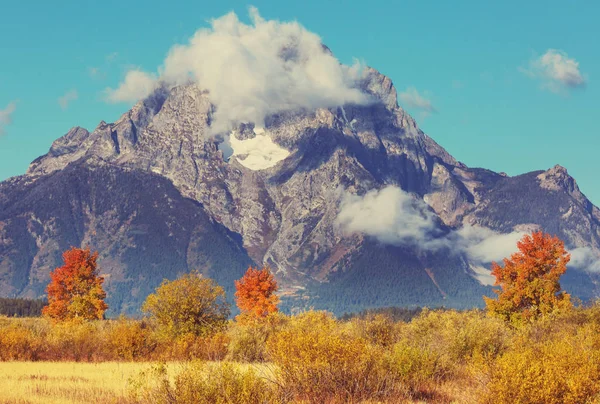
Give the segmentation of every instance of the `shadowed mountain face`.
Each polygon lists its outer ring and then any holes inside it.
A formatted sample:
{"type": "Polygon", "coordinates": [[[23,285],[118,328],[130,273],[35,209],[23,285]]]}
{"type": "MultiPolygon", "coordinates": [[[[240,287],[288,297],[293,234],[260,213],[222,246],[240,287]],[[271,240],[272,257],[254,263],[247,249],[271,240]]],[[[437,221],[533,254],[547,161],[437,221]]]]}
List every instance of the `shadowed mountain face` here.
{"type": "Polygon", "coordinates": [[[233,293],[233,280],[240,278],[252,261],[241,246],[241,239],[210,218],[199,203],[183,197],[168,180],[147,172],[129,170],[95,161],[84,160],[43,177],[31,184],[24,176],[1,184],[0,218],[2,237],[0,247],[1,264],[0,284],[3,294],[36,297],[43,294],[49,279],[49,270],[60,264],[61,252],[72,246],[91,246],[100,252],[99,262],[102,274],[106,274],[105,287],[108,293],[111,313],[127,312],[134,313],[144,299],[165,278],[174,278],[179,274],[196,268],[226,287],[229,295],[233,293]],[[7,194],[17,199],[6,199],[7,194]]]}
{"type": "MultiPolygon", "coordinates": [[[[441,305],[461,307],[478,306],[490,288],[481,284],[469,257],[449,246],[431,251],[413,243],[381,243],[365,234],[345,232],[336,222],[344,193],[361,195],[393,184],[427,204],[444,233],[471,224],[503,233],[540,228],[562,237],[570,248],[588,247],[591,255],[600,249],[600,213],[581,192],[563,167],[510,177],[482,169],[472,169],[457,161],[418,128],[415,122],[396,104],[396,91],[388,78],[370,68],[361,87],[373,100],[372,104],[281,113],[267,118],[264,129],[242,124],[232,132],[209,137],[210,126],[215,109],[208,94],[195,85],[159,89],[112,124],[102,123],[92,132],[77,127],[53,143],[49,153],[35,160],[25,175],[0,183],[0,295],[41,296],[52,269],[60,263],[60,252],[71,246],[89,245],[100,252],[100,268],[105,273],[112,312],[134,312],[148,293],[164,278],[173,278],[179,273],[198,268],[230,291],[249,263],[268,264],[277,272],[287,308],[315,306],[337,312],[392,305],[441,305]]],[[[585,299],[596,296],[595,278],[582,268],[571,270],[565,285],[585,299]]]]}

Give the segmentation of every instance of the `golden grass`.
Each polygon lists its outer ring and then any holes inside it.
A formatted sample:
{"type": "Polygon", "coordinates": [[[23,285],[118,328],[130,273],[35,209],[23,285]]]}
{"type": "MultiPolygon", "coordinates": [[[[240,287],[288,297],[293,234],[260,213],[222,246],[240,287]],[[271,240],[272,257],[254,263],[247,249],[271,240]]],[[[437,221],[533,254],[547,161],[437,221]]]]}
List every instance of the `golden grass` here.
{"type": "MultiPolygon", "coordinates": [[[[0,404],[71,404],[88,403],[92,404],[131,403],[130,396],[129,379],[152,366],[152,363],[134,362],[108,362],[94,363],[72,362],[0,362],[0,404]]],[[[252,367],[258,370],[263,377],[273,377],[269,365],[239,364],[235,366],[246,367],[252,367]]],[[[170,376],[174,375],[187,365],[183,362],[171,362],[166,365],[170,376]]]]}
{"type": "Polygon", "coordinates": [[[29,404],[48,403],[55,404],[88,402],[93,403],[127,403],[128,381],[130,377],[135,375],[149,365],[144,363],[120,363],[116,362],[94,363],[59,362],[1,362],[0,367],[0,404],[29,404]]]}

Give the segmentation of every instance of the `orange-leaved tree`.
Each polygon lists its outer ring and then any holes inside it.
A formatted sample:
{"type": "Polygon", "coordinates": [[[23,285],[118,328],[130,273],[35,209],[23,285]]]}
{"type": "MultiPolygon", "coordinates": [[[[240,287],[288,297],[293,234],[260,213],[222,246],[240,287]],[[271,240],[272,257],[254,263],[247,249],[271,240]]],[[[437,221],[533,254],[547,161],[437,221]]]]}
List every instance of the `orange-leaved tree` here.
{"type": "Polygon", "coordinates": [[[492,262],[492,274],[496,279],[495,285],[502,289],[493,291],[498,295],[497,299],[484,297],[488,312],[507,321],[518,323],[534,320],[555,311],[571,307],[570,295],[561,290],[559,279],[565,272],[571,255],[565,249],[563,241],[556,237],[538,231],[524,236],[517,244],[519,251],[504,259],[503,266],[492,262]]]}
{"type": "Polygon", "coordinates": [[[98,275],[97,261],[98,253],[91,253],[90,248],[82,249],[73,247],[63,253],[64,266],[55,269],[50,275],[51,281],[47,288],[48,300],[48,305],[43,308],[43,315],[57,321],[62,321],[74,319],[88,320],[101,319],[108,307],[104,301],[106,294],[102,286],[104,278],[98,275]]]}
{"type": "Polygon", "coordinates": [[[239,280],[235,282],[236,291],[235,295],[237,305],[243,315],[252,318],[262,318],[278,311],[277,305],[279,301],[278,296],[274,293],[279,289],[276,281],[268,266],[261,269],[249,267],[244,276],[239,280]]]}

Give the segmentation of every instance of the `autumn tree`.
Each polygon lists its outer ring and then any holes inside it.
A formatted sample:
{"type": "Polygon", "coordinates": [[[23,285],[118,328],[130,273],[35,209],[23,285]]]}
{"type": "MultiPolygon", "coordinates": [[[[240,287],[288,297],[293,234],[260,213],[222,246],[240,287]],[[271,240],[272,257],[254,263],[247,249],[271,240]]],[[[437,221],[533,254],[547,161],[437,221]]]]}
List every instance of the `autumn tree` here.
{"type": "Polygon", "coordinates": [[[570,295],[562,291],[558,280],[565,272],[571,255],[565,250],[563,241],[557,238],[539,231],[523,237],[517,244],[519,251],[504,259],[503,266],[492,262],[492,274],[496,279],[495,285],[502,289],[493,291],[498,295],[497,299],[484,297],[488,312],[505,320],[517,323],[534,320],[554,311],[571,307],[570,295]]]}
{"type": "Polygon", "coordinates": [[[51,281],[47,287],[48,305],[44,307],[42,311],[43,315],[57,321],[76,319],[86,320],[101,319],[108,307],[104,301],[106,294],[102,286],[104,278],[98,275],[97,260],[98,252],[91,253],[90,248],[82,249],[73,247],[63,253],[64,266],[55,269],[50,275],[51,281]]]}
{"type": "Polygon", "coordinates": [[[252,318],[263,318],[270,314],[278,311],[277,305],[279,301],[278,297],[275,293],[278,287],[273,275],[267,266],[261,269],[249,267],[244,276],[239,280],[235,282],[236,291],[235,295],[237,305],[243,315],[252,318]]]}
{"type": "Polygon", "coordinates": [[[203,277],[199,272],[191,272],[171,281],[165,279],[154,293],[149,295],[142,306],[142,310],[154,317],[162,331],[167,335],[175,337],[187,334],[206,335],[218,330],[225,325],[230,313],[230,307],[225,298],[225,293],[222,287],[215,283],[212,279],[203,277]]]}

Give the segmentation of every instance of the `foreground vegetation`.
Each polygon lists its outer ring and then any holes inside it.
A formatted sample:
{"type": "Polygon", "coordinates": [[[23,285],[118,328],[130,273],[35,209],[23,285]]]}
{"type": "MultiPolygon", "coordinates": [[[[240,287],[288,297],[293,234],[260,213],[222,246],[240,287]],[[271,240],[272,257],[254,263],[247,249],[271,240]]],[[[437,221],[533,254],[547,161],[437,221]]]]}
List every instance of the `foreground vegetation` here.
{"type": "MultiPolygon", "coordinates": [[[[48,383],[32,387],[34,393],[59,392],[65,400],[140,403],[344,403],[348,402],[531,403],[600,403],[600,303],[585,308],[573,306],[570,296],[560,289],[559,278],[566,270],[570,257],[560,239],[536,231],[516,243],[519,251],[491,268],[499,287],[497,299],[485,298],[487,311],[412,311],[392,310],[373,312],[340,320],[325,312],[311,311],[289,317],[278,312],[277,282],[268,268],[250,268],[236,284],[236,302],[241,314],[229,321],[230,309],[222,286],[194,271],[173,281],[166,280],[146,300],[142,308],[149,316],[142,320],[125,319],[103,320],[107,305],[96,263],[97,253],[74,248],[64,253],[65,265],[52,272],[43,319],[0,318],[0,361],[156,362],[134,372],[132,363],[124,366],[112,389],[95,387],[85,376],[62,376],[58,373],[20,376],[24,384],[41,380],[48,383]]],[[[9,402],[31,402],[25,392],[24,397],[2,398],[9,402]]],[[[17,373],[18,369],[3,382],[10,384],[17,373]]],[[[10,391],[25,391],[22,383],[10,391]]]]}
{"type": "Polygon", "coordinates": [[[97,363],[51,362],[5,362],[0,365],[0,404],[20,404],[29,403],[33,404],[60,403],[76,404],[85,402],[108,403],[126,403],[129,399],[128,380],[141,372],[147,365],[142,363],[112,362],[97,363]]]}
{"type": "Polygon", "coordinates": [[[324,312],[309,312],[293,316],[274,314],[259,322],[230,322],[222,330],[211,335],[166,337],[157,325],[146,320],[111,320],[54,325],[45,319],[0,319],[0,359],[7,361],[39,361],[3,363],[0,402],[52,402],[51,397],[62,397],[64,402],[94,399],[107,402],[200,403],[344,402],[537,403],[583,403],[600,401],[600,308],[599,304],[547,316],[536,322],[517,327],[479,311],[424,311],[409,322],[395,321],[384,315],[369,315],[341,321],[324,312]]]}

